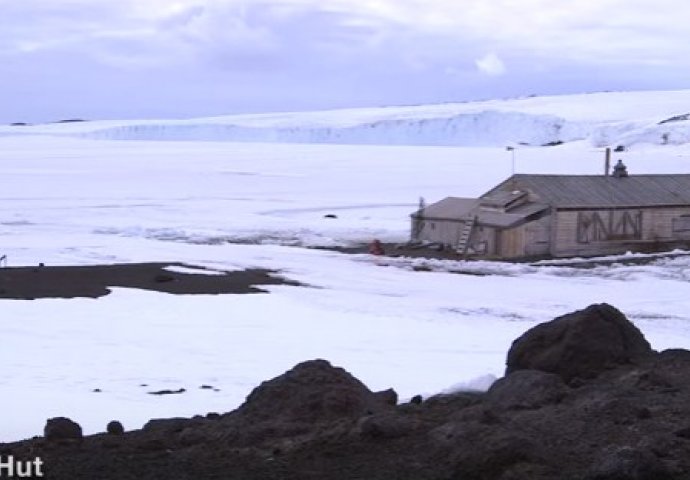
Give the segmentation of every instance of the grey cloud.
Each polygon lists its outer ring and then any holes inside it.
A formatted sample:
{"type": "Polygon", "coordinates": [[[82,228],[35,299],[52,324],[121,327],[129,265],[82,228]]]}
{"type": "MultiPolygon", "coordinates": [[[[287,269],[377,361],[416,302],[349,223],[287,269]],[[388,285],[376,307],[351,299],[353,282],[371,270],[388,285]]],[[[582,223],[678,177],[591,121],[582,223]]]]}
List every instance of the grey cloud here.
{"type": "MultiPolygon", "coordinates": [[[[173,4],[159,0],[143,3],[103,0],[2,2],[4,11],[0,18],[0,91],[3,95],[0,121],[42,120],[70,116],[95,118],[217,115],[245,111],[291,110],[356,106],[435,102],[548,93],[644,88],[677,88],[688,85],[686,42],[665,36],[657,19],[641,29],[638,0],[631,0],[638,13],[624,11],[616,18],[593,18],[582,13],[571,18],[554,7],[550,11],[561,24],[551,24],[546,16],[534,31],[510,23],[512,18],[494,18],[486,12],[465,11],[454,2],[447,16],[443,10],[436,12],[445,26],[436,30],[425,15],[396,18],[365,9],[345,8],[349,2],[327,1],[318,4],[303,0],[189,0],[184,8],[170,8],[173,4]],[[493,53],[508,66],[503,75],[491,77],[478,71],[475,61],[493,53]],[[156,6],[144,12],[132,10],[135,5],[156,6]]],[[[541,0],[525,0],[525,10],[541,4],[541,0]]],[[[604,0],[622,10],[619,0],[604,0]]]]}
{"type": "Polygon", "coordinates": [[[22,50],[22,45],[33,45],[38,49],[62,44],[69,41],[82,38],[88,33],[101,29],[103,25],[116,20],[122,11],[109,3],[80,1],[64,2],[57,2],[30,0],[20,2],[4,2],[0,7],[2,13],[0,17],[0,53],[16,53],[22,50]]]}
{"type": "Polygon", "coordinates": [[[283,4],[271,2],[253,2],[245,5],[229,4],[212,8],[208,7],[201,11],[177,30],[170,33],[179,37],[202,59],[211,67],[231,70],[255,67],[263,71],[273,65],[278,69],[291,65],[306,65],[317,63],[323,67],[340,62],[342,57],[366,56],[367,40],[377,33],[370,27],[359,24],[357,16],[316,8],[294,7],[286,12],[283,4]],[[251,62],[251,57],[256,57],[256,62],[251,62]]]}

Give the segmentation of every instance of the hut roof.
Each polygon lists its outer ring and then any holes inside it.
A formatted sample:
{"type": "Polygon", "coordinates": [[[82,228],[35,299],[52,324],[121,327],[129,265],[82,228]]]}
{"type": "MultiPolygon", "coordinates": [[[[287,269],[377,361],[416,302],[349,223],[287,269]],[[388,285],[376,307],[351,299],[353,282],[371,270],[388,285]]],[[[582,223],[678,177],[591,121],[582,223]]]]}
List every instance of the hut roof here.
{"type": "Polygon", "coordinates": [[[447,197],[437,202],[429,205],[421,211],[414,212],[413,216],[433,220],[454,220],[465,221],[476,217],[478,223],[482,225],[501,227],[509,227],[518,224],[526,219],[547,209],[548,205],[540,203],[528,203],[513,208],[508,212],[503,212],[483,209],[480,205],[480,199],[453,197],[447,197]]]}
{"type": "Polygon", "coordinates": [[[540,203],[528,203],[512,209],[508,212],[487,211],[481,208],[475,210],[478,224],[495,227],[506,228],[512,227],[530,219],[529,217],[539,214],[550,207],[540,203]]]}
{"type": "Polygon", "coordinates": [[[558,208],[617,207],[669,206],[690,206],[690,174],[654,174],[632,175],[625,177],[618,177],[598,175],[561,175],[515,174],[481,197],[494,197],[498,192],[522,190],[528,191],[537,197],[539,202],[558,208]]]}
{"type": "Polygon", "coordinates": [[[479,199],[473,198],[448,197],[427,206],[421,211],[417,211],[412,215],[432,219],[455,220],[463,220],[467,218],[471,211],[477,207],[479,203],[479,199]]]}

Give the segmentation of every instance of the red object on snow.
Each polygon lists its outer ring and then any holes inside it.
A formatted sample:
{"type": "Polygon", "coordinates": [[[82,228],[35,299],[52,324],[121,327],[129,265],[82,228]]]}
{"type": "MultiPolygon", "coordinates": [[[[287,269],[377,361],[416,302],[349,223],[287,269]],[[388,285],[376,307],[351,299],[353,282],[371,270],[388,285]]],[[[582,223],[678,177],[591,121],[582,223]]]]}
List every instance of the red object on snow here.
{"type": "Polygon", "coordinates": [[[369,244],[369,253],[373,255],[384,255],[385,253],[383,246],[380,241],[381,240],[375,239],[369,244]]]}

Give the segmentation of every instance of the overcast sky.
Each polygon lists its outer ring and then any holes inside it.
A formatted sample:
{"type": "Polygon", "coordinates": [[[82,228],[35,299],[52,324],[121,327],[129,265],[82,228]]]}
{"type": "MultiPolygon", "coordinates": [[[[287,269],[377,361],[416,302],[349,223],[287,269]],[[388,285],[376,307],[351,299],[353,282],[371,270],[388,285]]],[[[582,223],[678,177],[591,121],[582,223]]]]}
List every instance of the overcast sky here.
{"type": "Polygon", "coordinates": [[[544,94],[616,90],[680,89],[690,87],[690,2],[677,0],[0,0],[0,122],[35,122],[69,118],[178,118],[235,113],[430,103],[544,94]]]}

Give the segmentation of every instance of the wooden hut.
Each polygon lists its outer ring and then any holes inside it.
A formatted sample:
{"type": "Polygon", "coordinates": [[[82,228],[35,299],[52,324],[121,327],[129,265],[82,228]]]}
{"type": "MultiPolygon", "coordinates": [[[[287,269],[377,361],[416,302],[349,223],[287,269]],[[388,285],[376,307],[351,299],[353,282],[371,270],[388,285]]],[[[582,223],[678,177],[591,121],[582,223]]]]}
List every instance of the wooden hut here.
{"type": "Polygon", "coordinates": [[[620,161],[612,176],[515,174],[476,199],[449,197],[412,213],[412,241],[438,244],[461,255],[485,258],[558,257],[607,255],[632,251],[656,251],[679,247],[690,247],[690,174],[629,175],[620,161]]]}

